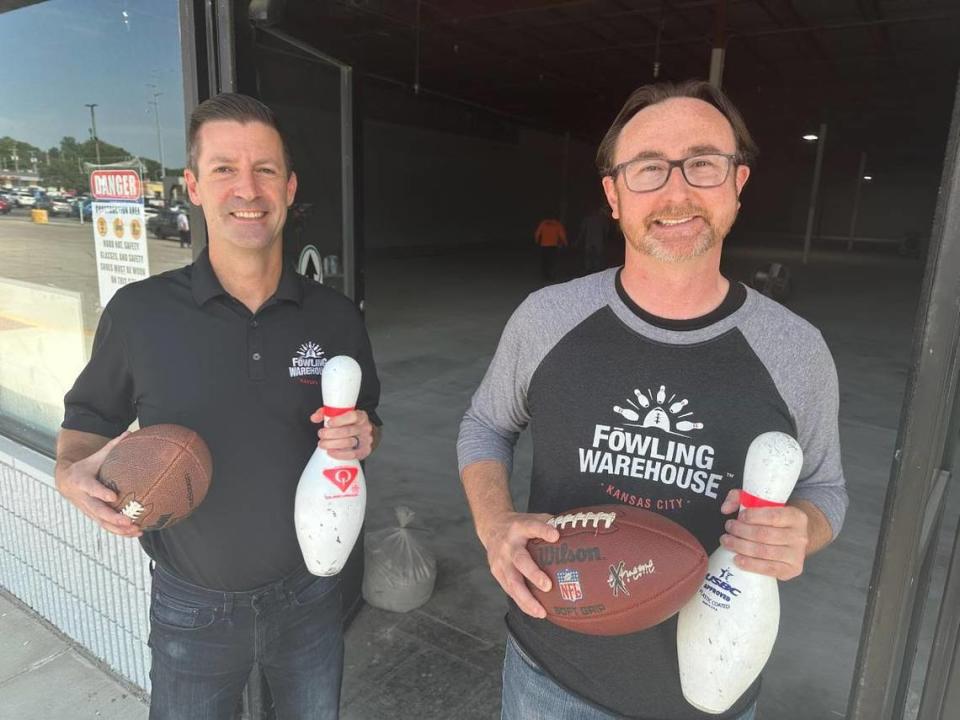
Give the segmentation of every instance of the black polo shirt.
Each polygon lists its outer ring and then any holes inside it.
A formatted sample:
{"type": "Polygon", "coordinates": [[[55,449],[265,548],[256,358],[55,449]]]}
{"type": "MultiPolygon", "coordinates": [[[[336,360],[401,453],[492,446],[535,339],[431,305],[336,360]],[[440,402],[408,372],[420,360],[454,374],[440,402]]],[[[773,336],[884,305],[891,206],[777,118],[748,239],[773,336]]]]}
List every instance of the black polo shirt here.
{"type": "Polygon", "coordinates": [[[275,294],[254,314],[225,291],[215,275],[206,249],[194,264],[120,288],[102,313],[90,360],[66,396],[63,427],[115,438],[136,418],[142,427],[163,423],[177,423],[195,429],[210,446],[215,474],[207,497],[193,515],[168,529],[143,533],[142,547],[160,566],[197,585],[220,590],[249,590],[284,577],[303,565],[293,522],[295,491],[302,470],[316,446],[316,427],[308,417],[323,404],[319,374],[324,360],[343,353],[354,357],[362,367],[363,377],[358,405],[379,425],[375,410],[379,400],[379,382],[362,316],[348,298],[285,267],[275,294]]]}

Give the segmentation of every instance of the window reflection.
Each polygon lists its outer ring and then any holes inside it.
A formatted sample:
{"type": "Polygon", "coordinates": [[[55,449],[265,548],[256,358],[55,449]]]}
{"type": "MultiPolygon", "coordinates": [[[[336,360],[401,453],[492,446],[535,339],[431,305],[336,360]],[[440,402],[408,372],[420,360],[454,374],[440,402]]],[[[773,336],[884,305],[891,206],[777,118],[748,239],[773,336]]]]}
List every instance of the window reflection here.
{"type": "Polygon", "coordinates": [[[97,248],[98,220],[106,221],[90,194],[90,171],[103,165],[134,170],[139,177],[138,198],[126,198],[99,239],[107,238],[115,277],[120,264],[143,261],[153,275],[190,263],[193,250],[180,242],[176,216],[187,208],[181,177],[184,163],[184,115],[177,4],[175,0],[89,0],[81,4],[67,0],[51,0],[0,13],[0,47],[6,60],[15,59],[16,72],[4,73],[0,130],[0,431],[51,452],[62,414],[62,397],[86,362],[105,297],[103,247],[97,248]],[[136,249],[143,242],[146,258],[136,249]]]}

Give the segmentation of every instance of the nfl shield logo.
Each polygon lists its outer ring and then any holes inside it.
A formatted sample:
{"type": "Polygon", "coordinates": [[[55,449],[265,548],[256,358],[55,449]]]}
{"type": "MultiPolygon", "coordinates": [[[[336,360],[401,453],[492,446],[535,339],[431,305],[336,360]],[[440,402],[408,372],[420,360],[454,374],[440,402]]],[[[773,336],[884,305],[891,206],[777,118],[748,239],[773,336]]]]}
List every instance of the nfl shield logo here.
{"type": "Polygon", "coordinates": [[[577,601],[583,598],[579,575],[578,571],[571,569],[565,569],[557,572],[556,575],[561,596],[565,600],[573,602],[577,601]]]}

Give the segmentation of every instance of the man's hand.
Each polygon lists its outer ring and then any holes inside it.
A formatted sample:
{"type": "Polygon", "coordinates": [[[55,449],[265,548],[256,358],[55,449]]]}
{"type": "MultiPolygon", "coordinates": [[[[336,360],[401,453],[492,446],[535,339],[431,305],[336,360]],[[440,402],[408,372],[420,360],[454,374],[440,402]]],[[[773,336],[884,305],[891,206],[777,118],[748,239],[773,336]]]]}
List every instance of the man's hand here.
{"type": "Polygon", "coordinates": [[[552,581],[537,565],[525,547],[529,539],[540,538],[548,542],[557,542],[560,536],[558,530],[545,522],[552,516],[545,514],[531,514],[508,512],[500,515],[486,524],[480,535],[481,542],[485,548],[491,573],[503,589],[525,613],[537,618],[546,618],[546,612],[532,594],[524,582],[525,577],[543,591],[550,591],[552,581]]]}
{"type": "Polygon", "coordinates": [[[318,447],[325,449],[331,457],[341,460],[363,460],[373,452],[379,439],[377,429],[370,420],[367,413],[361,410],[353,410],[334,417],[326,418],[321,407],[309,419],[315,423],[324,422],[324,427],[318,431],[318,447]]]}
{"type": "Polygon", "coordinates": [[[105,459],[114,446],[129,434],[125,432],[104,445],[101,449],[87,457],[68,464],[58,462],[55,472],[55,479],[57,490],[83,513],[107,531],[125,537],[138,537],[142,535],[141,529],[129,518],[113,509],[108,503],[117,502],[117,494],[99,482],[98,472],[105,459]]]}
{"type": "MultiPolygon", "coordinates": [[[[791,579],[802,574],[805,559],[810,548],[809,521],[808,513],[798,507],[786,505],[782,507],[746,508],[737,519],[726,520],[725,526],[727,533],[720,538],[721,545],[737,554],[734,562],[742,569],[760,574],[772,576],[782,581],[791,579]]],[[[726,514],[736,512],[740,505],[740,490],[735,489],[730,492],[721,507],[721,513],[726,514]]]]}

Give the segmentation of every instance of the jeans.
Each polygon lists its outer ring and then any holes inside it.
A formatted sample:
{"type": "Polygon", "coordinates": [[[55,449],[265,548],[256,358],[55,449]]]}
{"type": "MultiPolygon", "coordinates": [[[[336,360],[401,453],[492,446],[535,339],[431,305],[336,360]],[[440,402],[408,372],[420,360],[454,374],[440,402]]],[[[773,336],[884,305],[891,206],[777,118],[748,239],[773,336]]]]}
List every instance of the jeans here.
{"type": "MultiPolygon", "coordinates": [[[[501,720],[616,720],[616,716],[609,714],[574,695],[557,684],[530,658],[520,649],[513,637],[508,635],[503,671],[502,709],[501,720]]],[[[755,720],[756,705],[754,705],[736,720],[755,720]]]]}
{"type": "Polygon", "coordinates": [[[158,568],[154,571],[150,612],[151,626],[149,644],[152,652],[150,720],[229,720],[233,715],[244,686],[255,662],[261,666],[271,690],[277,720],[335,720],[338,716],[343,657],[339,578],[316,578],[304,570],[272,584],[247,592],[218,592],[192,585],[158,568]]]}

